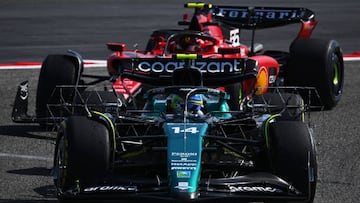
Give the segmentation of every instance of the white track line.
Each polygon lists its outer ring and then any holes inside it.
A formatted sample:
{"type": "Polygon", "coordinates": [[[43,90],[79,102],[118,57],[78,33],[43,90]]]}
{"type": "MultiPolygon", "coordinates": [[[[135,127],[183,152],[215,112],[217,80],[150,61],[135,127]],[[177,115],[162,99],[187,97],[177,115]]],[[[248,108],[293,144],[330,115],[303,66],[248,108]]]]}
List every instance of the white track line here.
{"type": "Polygon", "coordinates": [[[26,159],[35,160],[48,161],[52,161],[53,159],[54,158],[48,157],[39,156],[27,155],[14,154],[6,153],[0,153],[0,157],[15,158],[26,159]]]}
{"type": "Polygon", "coordinates": [[[28,70],[35,69],[40,69],[41,65],[10,65],[8,66],[0,66],[0,70],[17,70],[24,69],[28,70]]]}
{"type": "MultiPolygon", "coordinates": [[[[21,63],[17,64],[17,63],[7,65],[1,64],[0,65],[0,70],[8,70],[25,69],[29,70],[34,69],[39,69],[41,68],[41,64],[39,61],[39,64],[34,65],[21,63]]],[[[92,68],[97,67],[102,68],[106,68],[107,64],[107,61],[105,60],[84,60],[84,68],[92,68]]]]}
{"type": "Polygon", "coordinates": [[[344,57],[343,60],[346,61],[360,61],[360,57],[344,57]]]}

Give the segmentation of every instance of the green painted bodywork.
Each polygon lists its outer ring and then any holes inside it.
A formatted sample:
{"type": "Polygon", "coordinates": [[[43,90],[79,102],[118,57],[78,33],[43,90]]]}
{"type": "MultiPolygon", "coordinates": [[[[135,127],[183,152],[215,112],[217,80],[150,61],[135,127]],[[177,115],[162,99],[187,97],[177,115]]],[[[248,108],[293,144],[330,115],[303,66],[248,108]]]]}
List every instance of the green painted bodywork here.
{"type": "Polygon", "coordinates": [[[164,123],[163,126],[165,133],[167,137],[168,145],[168,150],[167,154],[168,164],[169,186],[172,193],[193,193],[197,191],[198,187],[198,180],[200,179],[201,161],[202,152],[203,146],[203,138],[207,132],[208,124],[206,123],[164,123]]]}

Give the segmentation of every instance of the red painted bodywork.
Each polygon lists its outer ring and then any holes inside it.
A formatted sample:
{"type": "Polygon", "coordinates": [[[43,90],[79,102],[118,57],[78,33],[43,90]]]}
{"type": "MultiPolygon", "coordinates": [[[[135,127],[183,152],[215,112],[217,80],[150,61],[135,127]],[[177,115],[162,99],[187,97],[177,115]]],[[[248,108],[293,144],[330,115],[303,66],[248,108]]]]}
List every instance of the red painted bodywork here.
{"type": "Polygon", "coordinates": [[[298,37],[300,39],[306,39],[310,38],[311,35],[314,29],[318,22],[316,21],[307,21],[302,23],[302,26],[299,32],[298,37]]]}
{"type": "MultiPolygon", "coordinates": [[[[274,69],[272,77],[277,77],[279,73],[279,64],[275,59],[268,56],[262,55],[249,56],[249,47],[239,44],[235,46],[227,42],[220,25],[213,22],[212,15],[199,12],[195,12],[193,19],[188,22],[189,16],[185,14],[182,23],[184,25],[189,25],[189,29],[185,29],[182,31],[195,32],[191,24],[195,17],[196,18],[197,24],[196,31],[212,36],[215,40],[211,47],[205,49],[204,47],[208,46],[207,41],[199,43],[201,50],[186,53],[194,53],[201,54],[203,58],[250,58],[255,60],[258,62],[259,72],[257,80],[255,83],[255,88],[259,88],[262,90],[257,90],[257,94],[266,93],[268,86],[272,85],[273,80],[270,80],[269,68],[274,69]],[[236,53],[219,54],[219,49],[236,49],[240,51],[236,53]]],[[[146,52],[126,50],[126,46],[123,44],[109,43],[108,45],[109,49],[115,52],[108,57],[108,72],[112,75],[117,75],[117,70],[112,66],[112,62],[116,59],[123,58],[130,58],[134,57],[147,58],[161,57],[170,58],[172,54],[181,52],[171,51],[170,49],[169,53],[165,50],[168,38],[160,32],[154,32],[149,39],[154,43],[154,47],[146,52]]],[[[318,21],[314,20],[302,22],[302,26],[298,34],[297,38],[309,38],[318,21]]],[[[253,90],[254,86],[254,80],[249,81],[244,81],[242,85],[243,92],[247,92],[253,90]]],[[[114,84],[115,88],[127,97],[127,93],[122,86],[121,78],[118,78],[114,84]]],[[[134,88],[139,88],[142,84],[135,82],[126,82],[127,89],[132,93],[136,91],[134,88]]]]}

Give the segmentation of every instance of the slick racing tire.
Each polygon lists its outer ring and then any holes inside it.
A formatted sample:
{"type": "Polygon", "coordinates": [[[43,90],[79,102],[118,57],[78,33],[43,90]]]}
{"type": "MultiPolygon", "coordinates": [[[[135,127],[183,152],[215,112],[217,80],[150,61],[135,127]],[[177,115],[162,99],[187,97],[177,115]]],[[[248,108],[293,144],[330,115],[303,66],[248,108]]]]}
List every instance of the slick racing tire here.
{"type": "MultiPolygon", "coordinates": [[[[83,91],[80,96],[82,97],[77,97],[75,100],[77,104],[83,104],[87,106],[88,110],[96,111],[104,113],[108,113],[116,115],[116,113],[121,111],[125,111],[126,107],[126,100],[122,94],[120,93],[116,93],[112,91],[83,91]]],[[[81,108],[81,110],[77,113],[85,113],[83,108],[81,108]]]]}
{"type": "Polygon", "coordinates": [[[317,166],[315,145],[308,127],[304,123],[296,121],[277,121],[270,124],[269,130],[271,159],[272,167],[275,174],[289,183],[292,183],[293,186],[307,196],[307,200],[304,202],[312,203],[315,195],[317,179],[317,166]]]}
{"type": "Polygon", "coordinates": [[[110,132],[104,123],[99,119],[92,119],[82,116],[74,116],[68,118],[61,127],[58,134],[56,145],[54,161],[54,180],[57,191],[58,198],[61,200],[68,200],[67,191],[76,189],[78,185],[97,184],[97,180],[105,176],[109,172],[111,156],[110,143],[110,132]]]}
{"type": "Polygon", "coordinates": [[[231,85],[225,87],[225,93],[226,91],[229,95],[230,93],[230,101],[229,99],[228,103],[230,110],[234,111],[238,111],[240,108],[240,104],[242,97],[242,90],[240,82],[235,84],[231,85]]]}
{"type": "MultiPolygon", "coordinates": [[[[336,106],[340,100],[343,92],[344,74],[344,65],[342,51],[337,41],[333,40],[307,39],[301,39],[293,42],[290,47],[290,56],[289,65],[285,71],[285,84],[288,86],[298,86],[315,87],[317,90],[321,100],[316,99],[316,95],[312,96],[311,100],[315,106],[319,106],[323,105],[328,110],[336,106]]],[[[304,100],[308,99],[306,94],[301,96],[304,96],[304,100]]]]}
{"type": "Polygon", "coordinates": [[[72,60],[71,57],[64,55],[49,55],[43,62],[40,72],[38,83],[36,99],[36,116],[39,118],[54,116],[57,117],[62,116],[60,108],[51,108],[51,114],[48,109],[47,104],[59,104],[61,99],[63,99],[68,102],[70,101],[73,94],[71,89],[65,89],[62,93],[55,87],[58,85],[75,85],[77,81],[79,69],[72,60]]]}
{"type": "Polygon", "coordinates": [[[282,116],[277,119],[279,120],[304,121],[304,103],[302,98],[299,94],[285,93],[275,93],[270,92],[260,95],[255,95],[253,98],[254,110],[264,112],[270,114],[277,114],[278,112],[282,116]]]}

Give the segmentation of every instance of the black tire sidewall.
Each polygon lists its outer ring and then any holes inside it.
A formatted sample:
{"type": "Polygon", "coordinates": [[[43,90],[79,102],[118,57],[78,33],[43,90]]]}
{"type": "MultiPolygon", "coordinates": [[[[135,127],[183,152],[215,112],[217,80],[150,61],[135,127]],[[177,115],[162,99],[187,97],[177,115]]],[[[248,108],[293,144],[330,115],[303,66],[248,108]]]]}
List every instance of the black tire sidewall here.
{"type": "Polygon", "coordinates": [[[304,104],[302,98],[299,94],[288,93],[282,92],[283,93],[278,93],[268,92],[268,93],[261,95],[254,95],[253,100],[254,104],[259,104],[275,106],[272,108],[268,108],[264,110],[268,111],[266,113],[272,114],[281,113],[281,117],[278,118],[278,120],[284,120],[301,121],[303,120],[304,104]]]}
{"type": "Polygon", "coordinates": [[[296,121],[277,121],[270,124],[269,131],[270,141],[271,163],[275,174],[286,181],[292,183],[295,188],[306,194],[309,198],[308,202],[312,202],[315,196],[317,177],[317,166],[315,146],[312,137],[308,128],[304,123],[296,121]],[[313,170],[311,172],[314,176],[314,181],[309,183],[309,170],[313,170]],[[310,153],[310,169],[308,166],[308,153],[310,153]],[[309,190],[311,194],[307,194],[309,190]]]}
{"type": "Polygon", "coordinates": [[[240,105],[242,94],[242,90],[241,85],[240,83],[236,83],[225,87],[225,91],[229,94],[230,94],[230,98],[228,102],[228,103],[230,110],[234,111],[238,111],[240,109],[240,105]]]}
{"type": "MultiPolygon", "coordinates": [[[[61,55],[49,55],[43,62],[40,72],[39,77],[37,89],[36,102],[36,114],[38,118],[44,117],[48,117],[49,113],[47,109],[47,104],[55,103],[59,103],[60,98],[60,94],[58,92],[54,92],[55,87],[58,85],[75,85],[77,81],[79,68],[71,59],[69,56],[61,55]]],[[[66,97],[71,97],[71,95],[63,95],[66,99],[70,99],[66,97]]],[[[58,116],[57,114],[53,116],[58,116]]]]}
{"type": "Polygon", "coordinates": [[[74,186],[76,180],[79,180],[80,184],[84,185],[94,183],[99,179],[106,176],[110,169],[111,152],[110,137],[110,133],[108,129],[104,124],[97,120],[88,118],[84,116],[74,116],[68,118],[63,124],[59,132],[63,132],[58,137],[55,155],[54,164],[56,163],[56,157],[60,139],[64,139],[66,158],[66,175],[58,178],[63,184],[59,190],[64,192],[72,186],[74,186]]]}
{"type": "MultiPolygon", "coordinates": [[[[75,100],[76,103],[84,104],[88,105],[88,107],[90,110],[107,113],[115,112],[120,111],[125,111],[127,104],[126,100],[123,94],[119,93],[116,93],[112,91],[89,91],[88,90],[81,92],[80,97],[81,95],[81,98],[77,97],[75,100]],[[118,106],[107,107],[107,106],[103,104],[110,104],[108,103],[115,104],[115,102],[118,106]]],[[[85,110],[82,107],[81,110],[85,110]]]]}
{"type": "MultiPolygon", "coordinates": [[[[285,71],[285,84],[289,86],[293,85],[298,86],[315,87],[319,93],[322,103],[326,109],[330,109],[336,106],[340,99],[341,99],[344,75],[344,66],[341,49],[337,41],[333,40],[309,39],[300,39],[293,42],[290,47],[290,59],[285,71]],[[339,73],[339,92],[334,92],[333,77],[334,67],[334,63],[338,63],[339,73]]],[[[318,101],[314,100],[315,105],[320,105],[318,101]]]]}

